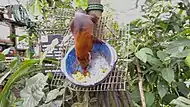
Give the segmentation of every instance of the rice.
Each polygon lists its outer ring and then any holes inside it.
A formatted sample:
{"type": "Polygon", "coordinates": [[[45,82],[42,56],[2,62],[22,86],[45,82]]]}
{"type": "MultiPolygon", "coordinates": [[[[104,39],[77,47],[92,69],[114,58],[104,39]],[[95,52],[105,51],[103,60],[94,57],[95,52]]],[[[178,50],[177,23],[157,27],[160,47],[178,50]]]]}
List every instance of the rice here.
{"type": "Polygon", "coordinates": [[[76,74],[72,74],[73,78],[76,80],[78,81],[76,82],[83,82],[94,83],[94,82],[104,78],[107,73],[105,73],[111,70],[111,68],[109,64],[106,60],[105,57],[100,54],[95,53],[92,55],[92,59],[89,63],[88,72],[89,70],[90,74],[89,76],[85,76],[82,74],[80,73],[82,72],[77,72],[76,74]]]}

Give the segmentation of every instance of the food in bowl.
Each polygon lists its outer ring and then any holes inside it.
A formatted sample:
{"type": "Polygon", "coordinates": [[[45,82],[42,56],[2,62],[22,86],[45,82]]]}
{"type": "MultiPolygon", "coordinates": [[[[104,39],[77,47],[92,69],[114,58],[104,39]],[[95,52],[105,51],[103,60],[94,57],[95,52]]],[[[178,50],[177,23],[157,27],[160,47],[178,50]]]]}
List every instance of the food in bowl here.
{"type": "Polygon", "coordinates": [[[93,47],[91,55],[92,59],[89,64],[88,70],[89,72],[89,76],[82,76],[81,73],[84,75],[82,71],[82,69],[77,60],[77,57],[76,57],[74,45],[70,48],[64,57],[62,57],[61,64],[61,70],[69,81],[76,85],[83,86],[93,86],[98,84],[102,82],[110,73],[114,69],[117,59],[117,54],[114,48],[109,45],[109,44],[105,42],[105,44],[94,44],[93,47]],[[78,75],[77,73],[78,71],[78,75]]]}
{"type": "Polygon", "coordinates": [[[77,71],[72,74],[72,76],[76,81],[81,82],[85,82],[96,81],[102,77],[104,76],[102,75],[106,75],[105,73],[111,70],[111,68],[109,64],[106,60],[105,57],[100,54],[96,54],[98,53],[94,54],[93,53],[92,59],[89,63],[89,67],[88,68],[89,74],[86,76],[83,75],[81,71],[77,71]]]}

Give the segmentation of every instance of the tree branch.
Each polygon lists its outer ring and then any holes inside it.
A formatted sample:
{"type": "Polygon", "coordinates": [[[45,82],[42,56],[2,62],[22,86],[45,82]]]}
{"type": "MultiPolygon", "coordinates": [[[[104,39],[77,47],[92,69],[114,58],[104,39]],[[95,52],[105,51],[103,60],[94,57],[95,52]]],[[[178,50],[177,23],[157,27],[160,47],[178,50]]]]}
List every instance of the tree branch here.
{"type": "Polygon", "coordinates": [[[142,107],[146,107],[145,96],[144,97],[143,87],[143,83],[141,73],[142,73],[140,68],[139,61],[140,60],[136,59],[136,64],[138,76],[139,82],[138,83],[140,95],[141,99],[142,107]]]}
{"type": "Polygon", "coordinates": [[[136,8],[138,8],[138,6],[139,0],[136,0],[136,8]]]}

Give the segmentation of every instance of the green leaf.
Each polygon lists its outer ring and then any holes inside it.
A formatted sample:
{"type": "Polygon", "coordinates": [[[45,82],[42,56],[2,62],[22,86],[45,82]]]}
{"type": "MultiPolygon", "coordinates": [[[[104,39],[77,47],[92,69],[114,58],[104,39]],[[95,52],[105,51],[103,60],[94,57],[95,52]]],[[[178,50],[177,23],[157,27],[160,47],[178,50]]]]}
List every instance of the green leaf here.
{"type": "Polygon", "coordinates": [[[176,54],[178,58],[179,56],[182,57],[184,57],[187,53],[189,50],[187,50],[183,52],[185,46],[190,46],[190,40],[185,40],[187,39],[183,40],[179,40],[171,42],[167,47],[166,51],[165,49],[166,53],[171,54],[171,56],[176,56],[176,54]]]}
{"type": "Polygon", "coordinates": [[[187,57],[188,53],[190,53],[190,49],[188,49],[181,52],[177,52],[171,55],[170,57],[181,58],[187,57]]]}
{"type": "Polygon", "coordinates": [[[12,39],[10,38],[15,38],[19,36],[15,34],[10,34],[8,37],[8,38],[12,39]]]}
{"type": "Polygon", "coordinates": [[[6,68],[4,62],[2,61],[0,61],[0,73],[5,71],[6,68]]]}
{"type": "Polygon", "coordinates": [[[83,10],[87,8],[88,4],[88,1],[86,0],[74,0],[74,4],[76,4],[76,7],[81,7],[83,10]]]}
{"type": "Polygon", "coordinates": [[[152,92],[148,92],[146,93],[145,94],[145,99],[147,107],[151,107],[151,106],[154,102],[154,100],[155,98],[153,93],[152,92]]]}
{"type": "Polygon", "coordinates": [[[163,99],[163,103],[164,102],[167,104],[169,104],[172,100],[177,98],[178,96],[174,93],[170,93],[172,94],[167,94],[161,99],[163,99]]]}
{"type": "Polygon", "coordinates": [[[188,54],[188,55],[184,61],[186,66],[187,65],[189,68],[190,66],[190,54],[188,54]]]}
{"type": "Polygon", "coordinates": [[[157,55],[160,60],[163,61],[168,57],[169,57],[169,55],[163,51],[157,51],[157,55]]]}
{"type": "Polygon", "coordinates": [[[59,94],[59,90],[57,89],[53,89],[55,90],[51,90],[47,95],[47,97],[45,103],[46,103],[55,99],[59,94]]]}
{"type": "Polygon", "coordinates": [[[41,15],[42,11],[42,5],[41,7],[42,3],[38,0],[32,0],[34,1],[30,4],[29,4],[28,8],[29,6],[29,10],[34,16],[38,16],[41,15]]]}
{"type": "Polygon", "coordinates": [[[138,58],[145,63],[147,62],[148,56],[146,55],[153,55],[153,53],[151,49],[149,48],[141,48],[143,49],[139,49],[141,50],[136,53],[135,54],[137,58],[138,58]]]}
{"type": "Polygon", "coordinates": [[[172,48],[177,47],[186,46],[190,46],[190,40],[186,39],[184,39],[180,40],[173,41],[168,45],[168,49],[174,47],[172,48]]]}
{"type": "Polygon", "coordinates": [[[168,91],[168,87],[167,82],[163,81],[159,81],[157,84],[157,87],[158,93],[162,99],[165,95],[166,95],[168,91]]]}
{"type": "MultiPolygon", "coordinates": [[[[35,64],[39,62],[39,60],[27,60],[22,62],[20,67],[17,69],[16,70],[11,76],[6,83],[3,89],[0,93],[0,105],[2,105],[2,107],[7,107],[8,105],[8,99],[6,99],[8,95],[9,96],[10,95],[10,91],[13,84],[24,76],[30,73],[31,73],[30,70],[30,69],[34,67],[35,64]]],[[[9,72],[10,74],[10,71],[9,72]]]]}
{"type": "Polygon", "coordinates": [[[39,73],[37,74],[26,81],[26,85],[24,89],[22,90],[21,90],[20,94],[21,98],[25,99],[24,100],[23,105],[25,107],[33,107],[37,106],[39,102],[44,95],[44,92],[42,90],[47,83],[46,82],[48,78],[48,76],[43,75],[45,74],[39,73]]]}
{"type": "Polygon", "coordinates": [[[154,65],[159,65],[157,66],[161,65],[162,65],[162,64],[160,60],[150,55],[147,55],[147,60],[149,64],[154,65]]]}
{"type": "Polygon", "coordinates": [[[28,37],[27,35],[21,35],[23,36],[19,36],[18,40],[21,41],[28,37]]]}
{"type": "Polygon", "coordinates": [[[139,102],[140,100],[140,95],[138,90],[134,90],[134,92],[133,90],[131,94],[132,100],[134,100],[135,102],[139,102]]]}
{"type": "Polygon", "coordinates": [[[147,56],[145,52],[143,51],[137,51],[139,52],[135,53],[136,57],[145,63],[147,62],[147,56]]]}
{"type": "Polygon", "coordinates": [[[48,75],[48,79],[51,80],[52,80],[53,76],[53,73],[52,72],[48,72],[47,75],[48,75]]]}
{"type": "Polygon", "coordinates": [[[27,80],[26,81],[26,86],[25,87],[36,85],[40,85],[41,84],[40,88],[44,87],[47,83],[46,82],[48,78],[48,76],[46,76],[42,73],[39,73],[35,75],[27,80]]]}
{"type": "Polygon", "coordinates": [[[0,53],[0,61],[4,61],[5,59],[5,55],[0,53]]]}
{"type": "Polygon", "coordinates": [[[175,54],[176,54],[183,51],[184,50],[184,46],[174,46],[170,48],[167,48],[165,51],[165,52],[172,55],[175,54]]]}
{"type": "Polygon", "coordinates": [[[63,8],[64,4],[62,1],[63,0],[56,0],[55,2],[55,6],[59,8],[63,8]]]}
{"type": "Polygon", "coordinates": [[[146,78],[151,85],[153,85],[157,80],[158,74],[152,73],[147,75],[146,74],[146,78]]]}
{"type": "Polygon", "coordinates": [[[174,81],[174,70],[171,68],[164,68],[163,70],[162,68],[161,74],[162,72],[162,76],[168,83],[172,83],[170,82],[174,81]]]}
{"type": "Polygon", "coordinates": [[[143,48],[139,51],[142,51],[146,53],[147,54],[153,55],[153,53],[151,49],[149,48],[143,48]]]}
{"type": "Polygon", "coordinates": [[[190,93],[190,89],[185,86],[187,85],[183,82],[177,82],[177,87],[179,92],[185,96],[186,96],[190,93]]]}
{"type": "Polygon", "coordinates": [[[170,104],[173,104],[179,107],[189,107],[190,105],[190,100],[186,98],[179,96],[178,98],[171,101],[170,104]]]}
{"type": "Polygon", "coordinates": [[[162,29],[165,30],[167,29],[168,24],[163,22],[160,22],[159,24],[162,29]]]}
{"type": "Polygon", "coordinates": [[[10,69],[12,70],[18,66],[19,60],[18,58],[14,60],[9,64],[10,69]]]}
{"type": "Polygon", "coordinates": [[[134,107],[142,107],[140,105],[133,101],[132,100],[134,107]]]}
{"type": "Polygon", "coordinates": [[[186,104],[190,105],[190,100],[184,97],[178,97],[177,100],[178,100],[185,103],[186,104]]]}
{"type": "Polygon", "coordinates": [[[184,35],[190,35],[190,29],[185,29],[183,32],[184,35]]]}

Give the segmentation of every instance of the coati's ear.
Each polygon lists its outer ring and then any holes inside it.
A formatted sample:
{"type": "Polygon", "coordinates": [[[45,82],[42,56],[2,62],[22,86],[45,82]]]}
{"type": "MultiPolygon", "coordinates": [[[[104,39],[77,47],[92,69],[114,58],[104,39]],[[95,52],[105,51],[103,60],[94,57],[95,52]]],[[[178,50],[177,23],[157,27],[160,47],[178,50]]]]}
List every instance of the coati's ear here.
{"type": "Polygon", "coordinates": [[[99,19],[99,17],[94,14],[91,14],[90,16],[93,23],[97,23],[97,22],[99,19]]]}

